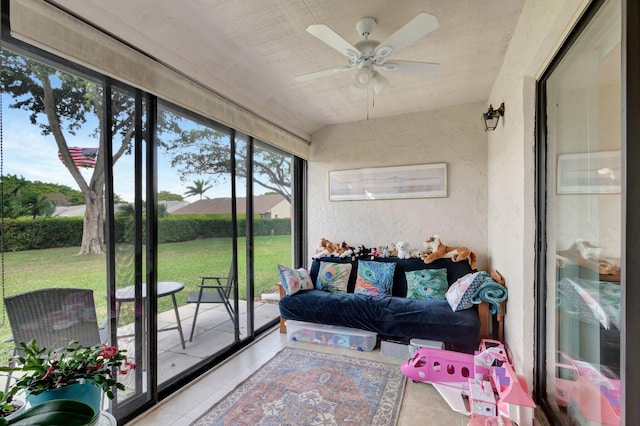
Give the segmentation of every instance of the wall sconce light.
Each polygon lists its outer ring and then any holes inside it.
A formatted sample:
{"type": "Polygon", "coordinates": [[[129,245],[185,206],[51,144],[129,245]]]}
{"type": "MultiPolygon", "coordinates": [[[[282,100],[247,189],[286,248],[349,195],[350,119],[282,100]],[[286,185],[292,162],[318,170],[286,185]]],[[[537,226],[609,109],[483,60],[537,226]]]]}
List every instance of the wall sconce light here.
{"type": "Polygon", "coordinates": [[[485,131],[493,131],[497,127],[500,117],[504,115],[505,107],[503,102],[498,109],[493,109],[492,105],[490,105],[488,111],[482,114],[482,121],[484,125],[485,131]]]}

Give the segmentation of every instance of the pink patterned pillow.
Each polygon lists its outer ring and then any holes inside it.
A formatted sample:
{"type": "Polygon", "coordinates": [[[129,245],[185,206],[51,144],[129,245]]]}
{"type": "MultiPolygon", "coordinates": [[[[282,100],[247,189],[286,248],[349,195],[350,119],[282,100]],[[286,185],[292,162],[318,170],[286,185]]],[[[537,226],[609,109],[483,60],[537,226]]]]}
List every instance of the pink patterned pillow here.
{"type": "Polygon", "coordinates": [[[454,312],[470,308],[474,305],[471,298],[480,285],[484,282],[484,275],[479,272],[470,273],[460,278],[450,286],[445,295],[445,297],[454,312]]]}
{"type": "Polygon", "coordinates": [[[301,290],[307,290],[314,289],[314,285],[310,278],[308,271],[303,268],[295,269],[295,270],[280,264],[278,264],[278,271],[281,283],[287,295],[292,295],[301,290]]]}

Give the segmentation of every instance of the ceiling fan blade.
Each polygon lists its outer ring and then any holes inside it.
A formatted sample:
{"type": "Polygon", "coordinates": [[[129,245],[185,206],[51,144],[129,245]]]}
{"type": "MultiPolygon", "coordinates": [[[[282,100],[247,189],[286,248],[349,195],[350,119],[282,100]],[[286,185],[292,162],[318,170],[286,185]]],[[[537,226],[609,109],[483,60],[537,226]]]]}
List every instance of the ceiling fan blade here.
{"type": "Polygon", "coordinates": [[[332,68],[323,70],[297,76],[293,79],[296,81],[301,82],[309,81],[314,79],[336,74],[353,69],[352,67],[348,66],[340,66],[332,68]]]}
{"type": "Polygon", "coordinates": [[[320,40],[349,58],[358,59],[360,55],[358,49],[344,39],[327,26],[323,24],[315,24],[309,26],[306,31],[320,40]]]}
{"type": "Polygon", "coordinates": [[[440,68],[440,64],[436,63],[419,62],[398,60],[389,61],[377,66],[379,68],[385,71],[417,76],[428,76],[437,72],[440,68]]]}
{"type": "Polygon", "coordinates": [[[375,50],[377,60],[396,52],[425,36],[434,30],[439,26],[437,18],[433,15],[424,12],[423,11],[377,46],[375,50]]]}

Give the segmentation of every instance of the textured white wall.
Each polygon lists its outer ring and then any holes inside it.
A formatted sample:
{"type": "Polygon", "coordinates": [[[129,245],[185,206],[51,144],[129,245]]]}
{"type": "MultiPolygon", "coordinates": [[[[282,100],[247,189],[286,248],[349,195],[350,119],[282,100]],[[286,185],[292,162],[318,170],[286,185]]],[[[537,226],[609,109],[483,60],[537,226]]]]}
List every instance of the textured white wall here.
{"type": "MultiPolygon", "coordinates": [[[[488,136],[488,249],[491,265],[501,271],[506,279],[509,290],[508,309],[505,318],[505,339],[518,372],[526,377],[531,389],[534,363],[534,331],[535,231],[535,83],[588,2],[584,0],[528,0],[524,8],[488,101],[495,104],[504,101],[506,106],[505,116],[498,128],[488,136]]],[[[527,425],[532,424],[530,413],[523,412],[521,419],[516,419],[518,424],[527,425]]]]}
{"type": "Polygon", "coordinates": [[[368,247],[400,241],[408,242],[412,248],[421,249],[423,240],[433,234],[438,234],[444,243],[451,246],[466,245],[478,255],[478,268],[484,269],[487,264],[486,255],[487,188],[486,183],[487,161],[486,153],[487,137],[480,120],[483,104],[469,104],[443,109],[325,127],[312,136],[309,167],[308,256],[312,256],[320,239],[324,237],[335,242],[347,241],[351,245],[363,244],[368,247]],[[447,162],[448,196],[443,198],[330,202],[328,198],[328,172],[332,170],[438,163],[447,162]]]}

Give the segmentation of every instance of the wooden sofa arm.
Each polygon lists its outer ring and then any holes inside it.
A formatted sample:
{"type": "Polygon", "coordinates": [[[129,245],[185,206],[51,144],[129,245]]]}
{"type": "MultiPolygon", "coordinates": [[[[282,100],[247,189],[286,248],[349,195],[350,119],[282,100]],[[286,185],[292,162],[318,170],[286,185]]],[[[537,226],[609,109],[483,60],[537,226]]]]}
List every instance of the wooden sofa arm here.
{"type": "MultiPolygon", "coordinates": [[[[286,332],[285,319],[281,317],[280,318],[280,322],[279,327],[280,333],[281,333],[285,334],[286,332]]],[[[285,291],[283,287],[282,288],[282,284],[278,283],[279,296],[281,298],[285,296],[285,291]]]]}
{"type": "MultiPolygon", "coordinates": [[[[495,315],[492,315],[489,310],[490,303],[484,302],[480,303],[478,307],[478,311],[481,323],[481,338],[498,340],[504,343],[504,315],[506,312],[506,301],[500,303],[501,312],[495,315]]],[[[499,271],[492,269],[490,273],[491,278],[498,284],[505,286],[505,279],[499,271]]]]}

